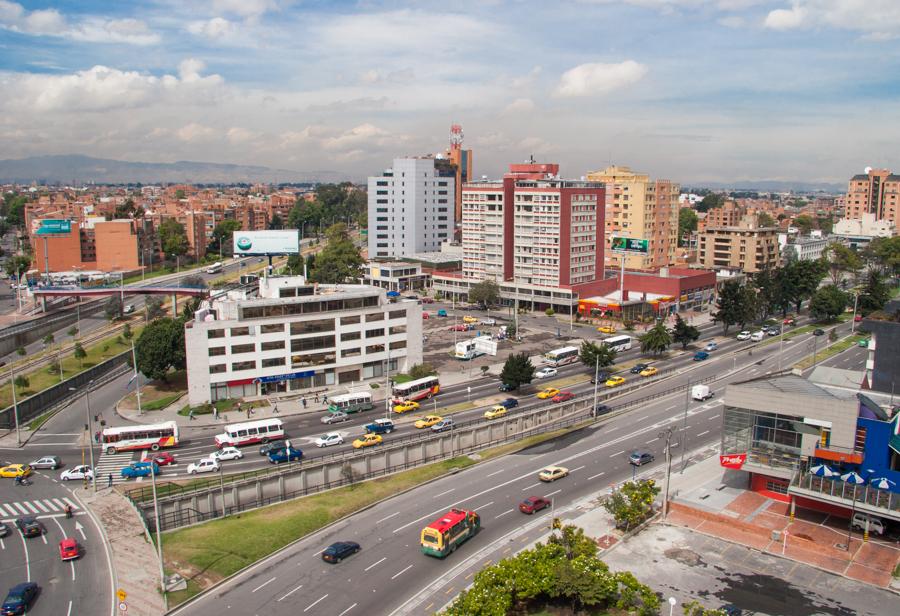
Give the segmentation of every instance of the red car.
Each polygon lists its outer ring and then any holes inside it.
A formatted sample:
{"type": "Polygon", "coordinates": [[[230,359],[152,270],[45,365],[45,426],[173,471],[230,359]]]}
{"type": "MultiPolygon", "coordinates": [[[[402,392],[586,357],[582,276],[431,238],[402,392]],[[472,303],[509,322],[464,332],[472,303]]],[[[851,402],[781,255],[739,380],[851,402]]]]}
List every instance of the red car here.
{"type": "Polygon", "coordinates": [[[468,331],[468,326],[463,324],[457,324],[457,325],[450,326],[449,331],[463,332],[468,331]]]}
{"type": "Polygon", "coordinates": [[[166,452],[155,452],[157,453],[152,453],[147,457],[147,461],[155,462],[159,466],[165,466],[177,463],[174,455],[170,453],[166,452]]]}
{"type": "Polygon", "coordinates": [[[527,514],[532,514],[541,510],[551,505],[551,501],[542,497],[536,496],[528,496],[519,506],[520,511],[527,514]]]}
{"type": "Polygon", "coordinates": [[[423,297],[420,301],[424,304],[430,304],[434,303],[434,299],[429,297],[423,297]]]}
{"type": "Polygon", "coordinates": [[[559,403],[567,401],[572,399],[576,396],[572,392],[566,391],[562,391],[551,399],[553,403],[559,403]]]}
{"type": "Polygon", "coordinates": [[[860,322],[863,320],[863,316],[858,314],[854,316],[854,321],[856,322],[860,322]]]}
{"type": "Polygon", "coordinates": [[[795,325],[795,319],[792,317],[788,317],[783,320],[783,324],[788,325],[795,325]]]}
{"type": "Polygon", "coordinates": [[[79,545],[75,539],[67,537],[60,541],[59,546],[60,555],[62,562],[79,558],[80,554],[79,545]]]}

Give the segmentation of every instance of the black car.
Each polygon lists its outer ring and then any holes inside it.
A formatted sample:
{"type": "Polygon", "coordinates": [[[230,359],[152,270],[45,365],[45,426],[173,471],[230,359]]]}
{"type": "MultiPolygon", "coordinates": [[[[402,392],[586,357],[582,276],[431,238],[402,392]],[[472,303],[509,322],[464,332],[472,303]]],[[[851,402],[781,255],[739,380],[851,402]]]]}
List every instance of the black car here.
{"type": "Polygon", "coordinates": [[[649,367],[649,364],[643,363],[639,363],[630,369],[631,374],[638,374],[642,371],[649,367]]]}
{"type": "Polygon", "coordinates": [[[720,608],[727,616],[742,616],[743,613],[742,609],[732,604],[728,604],[720,608]]]}
{"type": "Polygon", "coordinates": [[[268,456],[272,452],[286,447],[286,444],[284,440],[274,440],[261,446],[258,453],[262,456],[268,456]]]}
{"type": "Polygon", "coordinates": [[[513,391],[518,388],[517,387],[504,383],[499,386],[498,390],[501,392],[508,392],[513,391]]]}
{"type": "Polygon", "coordinates": [[[595,413],[597,416],[602,415],[608,413],[612,410],[608,405],[604,404],[599,404],[596,408],[596,413],[595,413]]]}
{"type": "Polygon", "coordinates": [[[4,616],[14,616],[25,613],[31,603],[37,595],[38,591],[38,587],[36,583],[30,582],[24,582],[16,585],[10,589],[0,609],[0,613],[4,616]]]}
{"type": "Polygon", "coordinates": [[[590,380],[591,384],[596,384],[597,382],[604,383],[610,377],[610,373],[605,371],[601,371],[597,373],[596,378],[593,375],[590,380]]]}
{"type": "Polygon", "coordinates": [[[44,531],[43,526],[34,517],[20,517],[14,522],[24,537],[28,538],[41,536],[44,531]]]}
{"type": "Polygon", "coordinates": [[[811,333],[815,336],[821,336],[825,334],[824,330],[817,328],[811,333]]]}
{"type": "Polygon", "coordinates": [[[360,551],[361,548],[359,544],[354,542],[336,542],[327,547],[322,553],[322,559],[326,562],[335,564],[352,555],[360,551]]]}
{"type": "Polygon", "coordinates": [[[1,522],[0,522],[0,537],[4,537],[8,535],[9,533],[9,528],[5,523],[1,522]]]}

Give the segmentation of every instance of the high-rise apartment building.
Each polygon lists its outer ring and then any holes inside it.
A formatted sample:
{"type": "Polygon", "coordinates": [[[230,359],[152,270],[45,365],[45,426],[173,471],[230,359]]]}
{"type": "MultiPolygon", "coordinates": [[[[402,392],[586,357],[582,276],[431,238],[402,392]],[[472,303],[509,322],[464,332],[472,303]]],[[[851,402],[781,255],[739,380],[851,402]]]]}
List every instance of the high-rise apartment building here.
{"type": "Polygon", "coordinates": [[[860,219],[867,213],[874,214],[877,220],[888,220],[900,224],[900,175],[892,174],[888,169],[877,169],[867,168],[864,174],[854,175],[849,182],[847,195],[844,201],[845,218],[860,219]]]}
{"type": "MultiPolygon", "coordinates": [[[[606,217],[605,246],[609,249],[611,237],[615,235],[648,240],[650,252],[645,256],[625,256],[625,267],[635,269],[654,269],[674,262],[677,244],[680,185],[667,180],[651,180],[648,175],[634,172],[626,166],[610,166],[603,170],[587,173],[587,180],[606,183],[608,196],[606,217]]],[[[610,265],[618,267],[621,263],[622,255],[609,252],[610,265]]]]}
{"type": "Polygon", "coordinates": [[[371,259],[404,257],[420,252],[438,251],[443,242],[452,239],[455,226],[453,209],[455,201],[456,184],[453,171],[445,159],[430,157],[395,158],[392,168],[387,170],[380,176],[368,178],[368,254],[371,259]]]}
{"type": "Polygon", "coordinates": [[[510,164],[510,170],[501,181],[468,182],[462,188],[462,208],[463,277],[472,280],[492,279],[498,282],[511,281],[517,284],[547,287],[574,287],[592,283],[603,277],[604,255],[604,219],[605,187],[600,183],[559,179],[558,164],[510,164]]]}
{"type": "Polygon", "coordinates": [[[698,264],[711,269],[737,269],[750,274],[779,266],[780,258],[778,238],[779,227],[759,227],[756,215],[746,215],[736,227],[707,227],[699,236],[698,264]]]}

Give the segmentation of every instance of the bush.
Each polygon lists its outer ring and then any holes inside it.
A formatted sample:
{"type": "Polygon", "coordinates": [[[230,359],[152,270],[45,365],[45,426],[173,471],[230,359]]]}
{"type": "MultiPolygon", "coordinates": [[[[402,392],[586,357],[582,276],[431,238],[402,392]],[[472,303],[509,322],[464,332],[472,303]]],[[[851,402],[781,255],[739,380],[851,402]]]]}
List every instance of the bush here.
{"type": "Polygon", "coordinates": [[[555,310],[552,308],[547,308],[545,311],[546,316],[551,317],[555,315],[555,310]]]}
{"type": "Polygon", "coordinates": [[[424,363],[412,366],[408,372],[409,376],[414,380],[438,374],[436,370],[430,363],[424,363]]]}

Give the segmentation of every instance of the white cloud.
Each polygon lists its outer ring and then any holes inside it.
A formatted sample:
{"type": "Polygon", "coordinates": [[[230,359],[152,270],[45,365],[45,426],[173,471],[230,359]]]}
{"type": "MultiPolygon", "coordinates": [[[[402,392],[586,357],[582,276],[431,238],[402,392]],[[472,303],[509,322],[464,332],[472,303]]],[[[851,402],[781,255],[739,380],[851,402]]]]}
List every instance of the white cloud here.
{"type": "Polygon", "coordinates": [[[825,26],[862,32],[867,40],[890,40],[900,34],[900,3],[896,0],[791,0],[789,7],[772,10],[768,13],[763,23],[768,29],[785,30],[825,26]]]}
{"type": "Polygon", "coordinates": [[[723,26],[734,29],[739,29],[744,27],[747,25],[747,21],[744,17],[737,15],[728,15],[717,20],[718,23],[723,26]]]}
{"type": "Polygon", "coordinates": [[[383,143],[383,139],[389,136],[389,132],[371,124],[367,123],[355,127],[336,136],[328,138],[323,141],[323,145],[326,149],[333,150],[348,150],[355,149],[362,145],[383,143]]]}
{"type": "Polygon", "coordinates": [[[187,142],[191,142],[206,141],[212,138],[216,133],[215,129],[196,123],[189,123],[176,131],[175,134],[180,140],[187,142]]]}
{"type": "Polygon", "coordinates": [[[632,60],[614,64],[604,63],[588,63],[577,66],[565,72],[561,78],[554,95],[558,97],[576,97],[606,94],[613,91],[633,84],[641,80],[649,70],[646,66],[632,60]]]}
{"type": "Polygon", "coordinates": [[[195,21],[188,24],[187,31],[192,34],[205,37],[211,39],[221,39],[235,34],[237,30],[236,24],[222,17],[217,17],[207,20],[195,21]]]}
{"type": "Polygon", "coordinates": [[[242,144],[250,142],[258,138],[260,134],[254,131],[240,127],[232,127],[226,132],[226,137],[230,143],[237,144],[242,144]]]}
{"type": "Polygon", "coordinates": [[[161,37],[151,31],[143,21],[132,19],[108,19],[97,17],[87,17],[72,24],[56,9],[47,9],[26,11],[22,5],[6,0],[0,0],[0,28],[35,36],[49,36],[65,38],[83,42],[106,43],[121,43],[139,45],[151,45],[159,42],[161,37]]]}
{"type": "Polygon", "coordinates": [[[504,108],[503,114],[525,113],[532,112],[535,108],[534,102],[528,98],[517,98],[504,108]]]}
{"type": "Polygon", "coordinates": [[[788,9],[780,9],[772,10],[766,17],[764,21],[765,27],[777,30],[785,30],[798,28],[803,26],[807,22],[808,16],[806,9],[799,5],[795,5],[788,9]]]}
{"type": "Polygon", "coordinates": [[[249,18],[257,17],[269,11],[277,8],[277,4],[272,0],[213,0],[212,5],[213,9],[217,12],[234,14],[242,17],[249,18]]]}
{"type": "Polygon", "coordinates": [[[410,68],[386,72],[375,69],[367,70],[360,74],[359,80],[363,85],[386,84],[400,84],[412,82],[415,78],[415,72],[410,68]]]}

